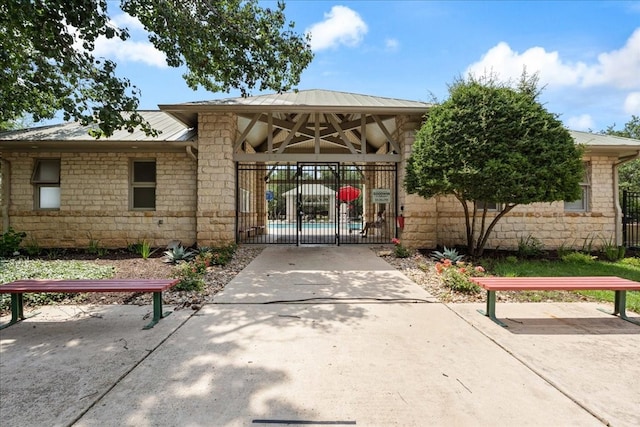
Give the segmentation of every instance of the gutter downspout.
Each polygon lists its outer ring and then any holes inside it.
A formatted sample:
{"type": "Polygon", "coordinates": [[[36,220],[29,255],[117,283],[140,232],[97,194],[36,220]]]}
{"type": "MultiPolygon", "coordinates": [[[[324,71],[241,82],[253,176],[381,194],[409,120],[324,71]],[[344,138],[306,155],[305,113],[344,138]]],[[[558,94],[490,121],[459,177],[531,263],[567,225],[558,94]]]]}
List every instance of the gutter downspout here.
{"type": "Polygon", "coordinates": [[[197,149],[195,146],[191,145],[187,145],[186,147],[186,151],[187,155],[197,162],[198,159],[196,154],[195,154],[193,150],[195,149],[197,153],[197,149]]]}
{"type": "Polygon", "coordinates": [[[618,162],[614,163],[612,169],[612,176],[614,199],[615,223],[615,238],[616,246],[620,246],[623,244],[622,240],[622,208],[620,204],[619,190],[618,167],[626,163],[640,158],[640,150],[636,154],[620,158],[618,162]]]}
{"type": "Polygon", "coordinates": [[[0,211],[2,215],[2,231],[7,232],[10,226],[9,209],[10,202],[11,172],[11,164],[7,159],[0,158],[0,185],[2,193],[1,195],[2,199],[2,206],[0,207],[0,211]]]}

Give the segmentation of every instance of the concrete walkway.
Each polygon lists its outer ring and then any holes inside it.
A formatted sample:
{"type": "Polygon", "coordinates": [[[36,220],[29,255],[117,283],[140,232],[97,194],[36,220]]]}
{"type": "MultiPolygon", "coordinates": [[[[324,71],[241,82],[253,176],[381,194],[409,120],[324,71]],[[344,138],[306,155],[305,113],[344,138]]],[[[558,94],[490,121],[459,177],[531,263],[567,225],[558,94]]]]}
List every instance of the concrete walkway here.
{"type": "Polygon", "coordinates": [[[41,315],[0,331],[0,419],[3,426],[69,425],[84,426],[232,426],[317,425],[402,426],[571,426],[640,426],[640,327],[597,311],[594,304],[498,304],[498,315],[512,326],[504,330],[476,312],[477,304],[443,305],[365,247],[268,247],[216,297],[216,303],[207,305],[197,312],[177,311],[149,331],[141,331],[151,307],[119,306],[64,306],[44,308],[41,315]]]}

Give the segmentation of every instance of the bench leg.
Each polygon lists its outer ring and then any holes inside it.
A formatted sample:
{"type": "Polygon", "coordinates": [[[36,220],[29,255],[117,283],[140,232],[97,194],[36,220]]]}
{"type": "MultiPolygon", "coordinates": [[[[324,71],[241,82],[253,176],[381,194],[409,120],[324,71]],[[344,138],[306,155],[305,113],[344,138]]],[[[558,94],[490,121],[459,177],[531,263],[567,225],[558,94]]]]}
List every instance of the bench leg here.
{"type": "Polygon", "coordinates": [[[614,307],[614,312],[612,313],[602,309],[600,310],[608,314],[617,315],[622,319],[629,322],[640,326],[640,322],[634,320],[627,317],[626,312],[626,290],[615,290],[614,307]]]}
{"type": "Polygon", "coordinates": [[[0,329],[3,329],[21,321],[25,319],[23,308],[23,293],[11,293],[11,312],[12,316],[10,321],[4,325],[0,325],[0,329]]]}
{"type": "Polygon", "coordinates": [[[147,325],[142,329],[148,329],[152,328],[163,318],[171,314],[171,312],[169,311],[163,313],[162,308],[162,292],[153,292],[153,309],[154,313],[153,320],[147,325]]]}
{"type": "Polygon", "coordinates": [[[487,298],[486,311],[478,310],[478,312],[490,318],[494,322],[499,325],[506,328],[508,326],[496,318],[495,313],[496,295],[496,291],[492,291],[488,290],[487,293],[487,298]]]}

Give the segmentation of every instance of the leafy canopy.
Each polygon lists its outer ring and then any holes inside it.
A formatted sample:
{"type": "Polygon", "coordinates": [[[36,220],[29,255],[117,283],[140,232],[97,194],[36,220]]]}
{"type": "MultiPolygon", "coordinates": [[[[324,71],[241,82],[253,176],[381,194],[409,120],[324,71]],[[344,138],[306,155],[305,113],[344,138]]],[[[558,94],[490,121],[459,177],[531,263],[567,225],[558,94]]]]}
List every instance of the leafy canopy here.
{"type": "Polygon", "coordinates": [[[557,117],[545,109],[538,101],[537,76],[529,77],[525,73],[515,87],[500,82],[493,76],[478,78],[470,76],[465,80],[459,78],[449,88],[449,99],[431,109],[413,144],[413,151],[408,161],[404,183],[407,191],[428,198],[440,195],[453,195],[461,202],[465,213],[468,249],[473,255],[480,255],[491,231],[499,219],[519,204],[579,199],[581,195],[579,184],[583,175],[581,151],[557,117]],[[489,226],[485,227],[487,207],[490,202],[502,207],[489,226]]]}
{"type": "MultiPolygon", "coordinates": [[[[95,57],[93,53],[97,37],[127,39],[129,35],[126,29],[116,27],[107,14],[107,0],[8,0],[0,4],[0,69],[4,70],[0,83],[0,123],[14,121],[26,115],[32,115],[35,121],[51,118],[59,111],[64,111],[64,120],[75,120],[84,125],[97,124],[95,135],[110,135],[117,129],[125,128],[132,132],[138,125],[150,135],[154,132],[136,111],[139,104],[140,91],[127,79],[116,75],[116,65],[113,61],[95,57]]],[[[284,14],[285,4],[279,1],[275,9],[259,7],[257,0],[121,0],[120,9],[139,19],[149,33],[149,40],[166,55],[168,65],[174,67],[186,65],[185,82],[194,90],[201,86],[210,91],[229,91],[236,88],[245,96],[255,89],[285,91],[298,84],[300,75],[313,58],[307,38],[293,32],[294,22],[287,23],[284,14]]]]}

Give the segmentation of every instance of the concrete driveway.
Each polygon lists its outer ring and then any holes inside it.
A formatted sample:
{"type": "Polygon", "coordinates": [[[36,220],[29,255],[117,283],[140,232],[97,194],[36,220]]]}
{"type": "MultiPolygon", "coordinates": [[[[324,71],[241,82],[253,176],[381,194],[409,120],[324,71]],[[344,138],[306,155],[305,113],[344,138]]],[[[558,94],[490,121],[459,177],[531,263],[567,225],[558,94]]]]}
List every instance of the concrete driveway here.
{"type": "Polygon", "coordinates": [[[0,332],[0,418],[5,426],[54,425],[99,426],[257,426],[262,425],[459,426],[640,425],[640,328],[597,311],[592,304],[505,304],[497,309],[518,326],[505,330],[475,312],[476,304],[444,306],[365,247],[281,247],[268,247],[209,304],[196,313],[178,310],[149,331],[141,331],[142,315],[149,307],[85,307],[76,321],[70,312],[63,322],[39,316],[0,332]]]}

